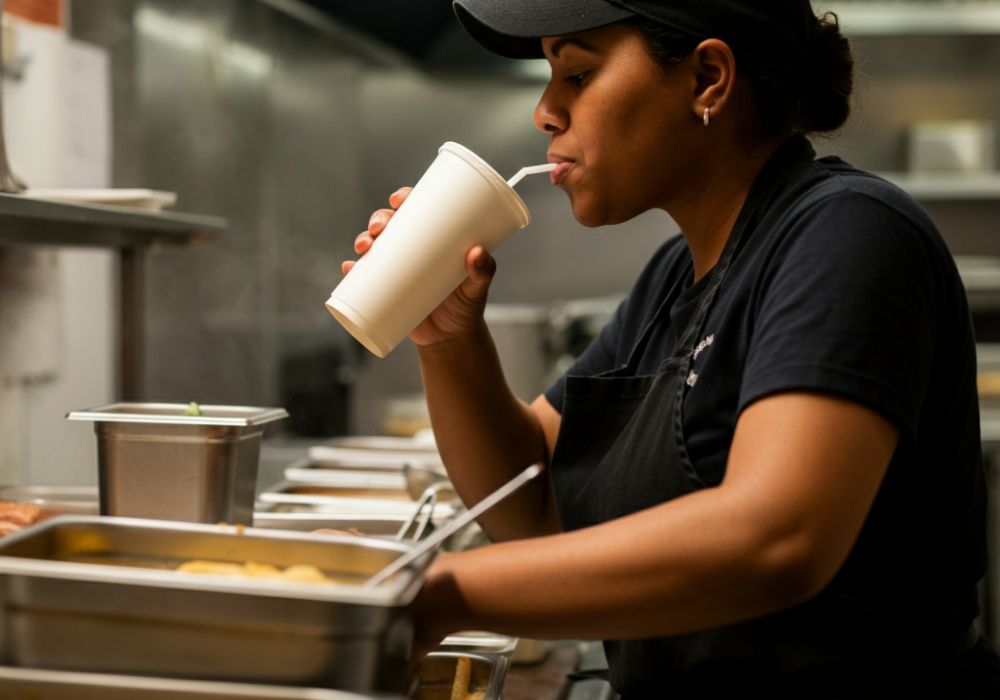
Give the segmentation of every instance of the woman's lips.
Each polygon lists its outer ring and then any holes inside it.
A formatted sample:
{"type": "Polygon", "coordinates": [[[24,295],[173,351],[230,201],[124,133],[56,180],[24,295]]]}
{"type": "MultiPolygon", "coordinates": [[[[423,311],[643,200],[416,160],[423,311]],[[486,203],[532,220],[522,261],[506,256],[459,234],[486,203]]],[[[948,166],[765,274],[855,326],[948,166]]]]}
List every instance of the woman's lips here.
{"type": "Polygon", "coordinates": [[[551,181],[554,185],[558,185],[563,180],[564,180],[570,170],[575,164],[573,161],[563,161],[558,163],[557,167],[550,173],[550,177],[551,181]]]}

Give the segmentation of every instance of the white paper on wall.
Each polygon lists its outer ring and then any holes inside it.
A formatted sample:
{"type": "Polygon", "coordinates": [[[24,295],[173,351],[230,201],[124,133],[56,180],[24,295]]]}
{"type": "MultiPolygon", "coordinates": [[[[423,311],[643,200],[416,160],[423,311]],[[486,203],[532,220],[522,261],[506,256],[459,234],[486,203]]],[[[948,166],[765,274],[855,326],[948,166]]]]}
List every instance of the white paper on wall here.
{"type": "Polygon", "coordinates": [[[62,186],[76,188],[107,188],[111,182],[111,114],[110,61],[106,49],[71,39],[66,46],[65,106],[63,112],[66,118],[62,186]]]}
{"type": "Polygon", "coordinates": [[[14,32],[17,54],[24,67],[19,79],[4,80],[3,88],[5,143],[12,170],[31,187],[57,187],[63,185],[63,165],[65,149],[64,107],[67,37],[61,29],[12,18],[5,18],[14,32]]]}

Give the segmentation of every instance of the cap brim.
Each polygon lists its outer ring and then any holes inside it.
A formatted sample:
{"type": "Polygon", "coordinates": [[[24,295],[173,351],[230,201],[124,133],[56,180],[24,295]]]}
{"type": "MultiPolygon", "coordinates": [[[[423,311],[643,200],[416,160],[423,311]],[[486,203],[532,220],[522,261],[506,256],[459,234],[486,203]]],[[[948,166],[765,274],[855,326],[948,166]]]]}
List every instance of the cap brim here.
{"type": "Polygon", "coordinates": [[[544,56],[540,41],[542,37],[563,35],[587,30],[613,23],[634,16],[632,12],[602,0],[503,0],[454,0],[453,8],[458,19],[470,36],[487,49],[499,55],[510,58],[540,58],[544,56]]]}

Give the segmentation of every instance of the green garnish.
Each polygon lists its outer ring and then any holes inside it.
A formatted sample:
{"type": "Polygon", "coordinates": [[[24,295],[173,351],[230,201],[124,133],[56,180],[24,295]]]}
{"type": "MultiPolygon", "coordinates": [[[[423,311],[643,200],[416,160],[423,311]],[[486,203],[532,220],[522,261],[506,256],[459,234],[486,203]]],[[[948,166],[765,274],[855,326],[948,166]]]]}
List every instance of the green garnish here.
{"type": "Polygon", "coordinates": [[[202,410],[200,406],[197,402],[189,402],[187,407],[184,411],[183,415],[188,416],[202,416],[203,414],[202,410]]]}

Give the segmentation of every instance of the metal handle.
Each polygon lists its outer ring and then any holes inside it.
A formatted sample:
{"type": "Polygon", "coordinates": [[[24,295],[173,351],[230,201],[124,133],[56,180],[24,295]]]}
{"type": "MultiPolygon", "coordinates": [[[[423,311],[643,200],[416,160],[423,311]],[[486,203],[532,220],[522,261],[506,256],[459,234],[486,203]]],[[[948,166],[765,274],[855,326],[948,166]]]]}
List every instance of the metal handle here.
{"type": "Polygon", "coordinates": [[[413,541],[418,541],[423,534],[432,519],[434,509],[438,500],[438,494],[444,482],[426,488],[418,500],[414,511],[395,535],[395,541],[401,541],[405,538],[406,534],[419,520],[419,524],[412,536],[413,541]]]}
{"type": "Polygon", "coordinates": [[[365,583],[365,587],[373,587],[377,586],[418,558],[435,548],[448,537],[466,525],[520,488],[541,473],[542,467],[538,464],[533,464],[502,486],[484,498],[475,505],[435,532],[418,545],[392,562],[374,575],[365,583]]]}

